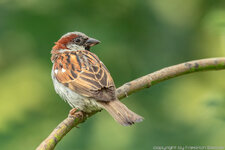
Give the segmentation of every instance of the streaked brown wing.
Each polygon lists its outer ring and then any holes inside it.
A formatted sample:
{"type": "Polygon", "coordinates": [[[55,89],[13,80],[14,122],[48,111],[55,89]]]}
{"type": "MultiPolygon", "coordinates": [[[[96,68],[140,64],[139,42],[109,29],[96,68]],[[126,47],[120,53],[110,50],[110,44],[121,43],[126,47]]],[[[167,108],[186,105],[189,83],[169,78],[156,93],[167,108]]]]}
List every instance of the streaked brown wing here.
{"type": "Polygon", "coordinates": [[[84,96],[88,97],[93,98],[100,101],[107,101],[114,100],[116,99],[115,92],[115,86],[112,78],[109,72],[102,62],[99,59],[96,55],[88,51],[82,50],[83,51],[69,52],[65,52],[59,55],[56,59],[54,63],[54,74],[56,78],[58,81],[77,93],[84,96]]]}

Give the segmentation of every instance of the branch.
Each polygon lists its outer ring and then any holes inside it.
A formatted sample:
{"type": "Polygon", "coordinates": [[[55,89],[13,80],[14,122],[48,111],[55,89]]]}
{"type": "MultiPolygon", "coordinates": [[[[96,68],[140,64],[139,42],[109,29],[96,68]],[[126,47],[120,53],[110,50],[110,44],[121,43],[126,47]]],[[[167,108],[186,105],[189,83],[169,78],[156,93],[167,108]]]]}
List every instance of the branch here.
{"type": "MultiPolygon", "coordinates": [[[[149,88],[151,86],[166,80],[179,76],[186,74],[202,71],[219,70],[225,69],[225,57],[220,57],[222,58],[213,58],[191,61],[184,63],[168,67],[155,72],[149,74],[132,81],[125,84],[117,89],[116,92],[117,97],[120,99],[124,98],[133,93],[145,88],[149,88]]],[[[36,150],[53,150],[57,143],[74,127],[83,122],[89,117],[93,115],[98,112],[94,112],[90,114],[84,114],[84,112],[81,116],[79,112],[74,115],[70,115],[55,128],[52,132],[39,146],[36,150]]]]}

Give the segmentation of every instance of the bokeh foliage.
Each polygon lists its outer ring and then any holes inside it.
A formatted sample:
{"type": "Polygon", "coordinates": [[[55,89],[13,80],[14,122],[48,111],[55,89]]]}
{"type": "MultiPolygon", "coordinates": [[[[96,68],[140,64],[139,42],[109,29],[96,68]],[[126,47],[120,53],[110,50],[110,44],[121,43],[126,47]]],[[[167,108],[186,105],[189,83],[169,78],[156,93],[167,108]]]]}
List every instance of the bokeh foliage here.
{"type": "MultiPolygon", "coordinates": [[[[4,150],[18,149],[16,150],[34,149],[52,130],[61,121],[66,117],[70,108],[54,91],[50,75],[51,68],[50,51],[55,41],[63,34],[70,31],[81,31],[103,42],[91,50],[98,55],[111,72],[117,86],[164,67],[190,60],[211,57],[225,57],[225,0],[190,0],[186,1],[178,0],[150,0],[146,1],[140,0],[66,0],[62,1],[58,0],[53,1],[47,0],[0,0],[0,84],[0,149],[4,150]]],[[[205,145],[224,146],[225,132],[225,71],[197,73],[173,79],[139,92],[123,100],[131,109],[145,117],[144,122],[131,127],[120,127],[105,111],[92,117],[77,129],[72,130],[59,144],[56,149],[64,149],[68,150],[77,149],[81,150],[114,149],[132,150],[143,149],[150,149],[154,146],[163,145],[205,145]]]]}

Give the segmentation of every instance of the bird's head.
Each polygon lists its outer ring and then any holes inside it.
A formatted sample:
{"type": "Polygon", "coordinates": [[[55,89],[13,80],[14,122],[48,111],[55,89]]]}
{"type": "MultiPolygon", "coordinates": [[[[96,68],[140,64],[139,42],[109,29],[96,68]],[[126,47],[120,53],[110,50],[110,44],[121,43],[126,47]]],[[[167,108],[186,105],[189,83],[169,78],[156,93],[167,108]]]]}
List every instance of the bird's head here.
{"type": "Polygon", "coordinates": [[[101,42],[93,38],[88,37],[88,36],[83,33],[79,32],[69,32],[61,37],[55,44],[52,50],[55,51],[66,50],[70,50],[74,51],[79,50],[90,50],[91,47],[101,42]]]}

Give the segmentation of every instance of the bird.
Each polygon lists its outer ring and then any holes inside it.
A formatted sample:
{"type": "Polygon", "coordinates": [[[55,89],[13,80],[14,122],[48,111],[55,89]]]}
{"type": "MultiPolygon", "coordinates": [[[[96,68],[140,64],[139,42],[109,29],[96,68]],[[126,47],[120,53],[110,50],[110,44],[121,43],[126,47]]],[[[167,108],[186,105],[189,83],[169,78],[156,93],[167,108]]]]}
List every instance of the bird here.
{"type": "Polygon", "coordinates": [[[76,111],[77,110],[87,113],[98,111],[104,109],[113,117],[115,121],[124,126],[129,126],[135,123],[143,121],[143,117],[135,113],[130,110],[121,102],[120,102],[116,96],[116,88],[113,79],[105,65],[101,61],[94,53],[90,52],[90,48],[100,43],[100,41],[90,37],[81,32],[74,31],[67,33],[60,38],[55,44],[52,48],[51,53],[51,60],[53,64],[51,75],[56,93],[65,101],[76,111]]]}

